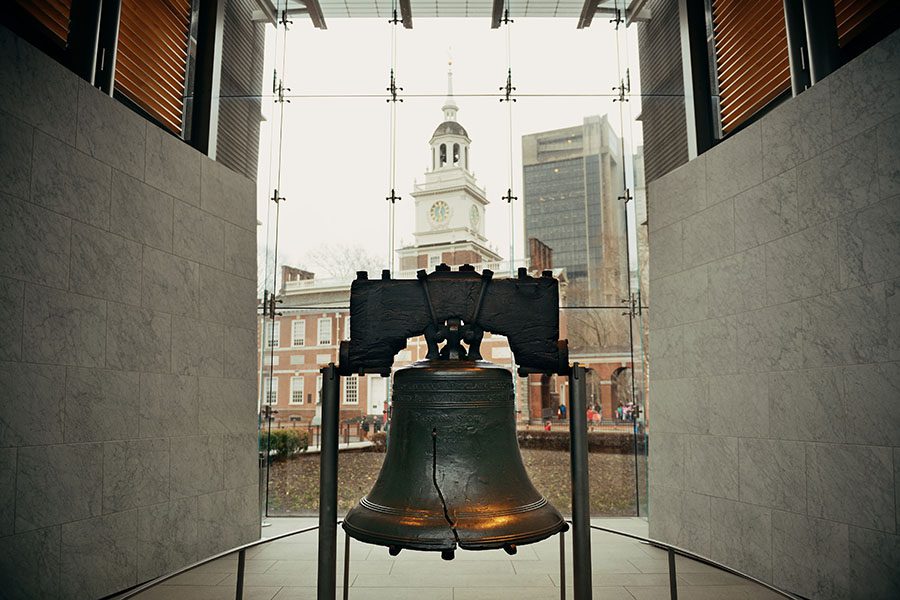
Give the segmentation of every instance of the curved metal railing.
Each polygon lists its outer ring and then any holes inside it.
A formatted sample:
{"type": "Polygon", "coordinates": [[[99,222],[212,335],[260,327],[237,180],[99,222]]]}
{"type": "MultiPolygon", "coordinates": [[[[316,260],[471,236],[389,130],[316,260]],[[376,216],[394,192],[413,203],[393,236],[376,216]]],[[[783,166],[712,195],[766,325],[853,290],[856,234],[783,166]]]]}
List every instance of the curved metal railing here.
{"type": "MultiPolygon", "coordinates": [[[[678,588],[675,557],[680,556],[739,577],[790,600],[803,600],[802,598],[742,572],[684,549],[656,540],[617,530],[591,524],[590,529],[632,539],[666,551],[668,558],[668,567],[670,599],[677,600],[678,588]]],[[[235,588],[235,599],[239,600],[243,599],[246,551],[255,547],[305,533],[318,530],[320,526],[316,525],[260,539],[212,556],[190,565],[142,584],[121,595],[113,595],[118,600],[129,600],[154,587],[199,567],[238,552],[237,576],[235,588]]],[[[562,590],[564,594],[565,586],[563,578],[562,590]]]]}

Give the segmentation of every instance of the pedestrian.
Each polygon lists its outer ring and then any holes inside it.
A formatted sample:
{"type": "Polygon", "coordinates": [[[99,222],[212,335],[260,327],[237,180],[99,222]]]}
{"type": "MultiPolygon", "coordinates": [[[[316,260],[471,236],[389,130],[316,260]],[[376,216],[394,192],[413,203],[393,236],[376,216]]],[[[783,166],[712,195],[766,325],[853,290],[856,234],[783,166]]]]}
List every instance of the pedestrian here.
{"type": "Polygon", "coordinates": [[[551,431],[551,422],[550,420],[546,420],[544,426],[544,430],[548,432],[551,431]]]}
{"type": "Polygon", "coordinates": [[[566,405],[562,403],[559,405],[558,412],[558,416],[559,420],[565,420],[566,418],[566,405]]]}

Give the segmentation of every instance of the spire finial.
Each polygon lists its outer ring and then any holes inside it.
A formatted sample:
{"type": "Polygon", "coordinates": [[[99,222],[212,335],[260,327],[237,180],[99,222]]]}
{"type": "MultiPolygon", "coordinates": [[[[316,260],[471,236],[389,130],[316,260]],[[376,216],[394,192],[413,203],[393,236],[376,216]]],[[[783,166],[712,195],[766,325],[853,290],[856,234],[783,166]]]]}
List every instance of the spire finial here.
{"type": "Polygon", "coordinates": [[[448,79],[447,86],[447,95],[445,103],[442,109],[444,112],[445,120],[450,121],[456,121],[456,113],[458,109],[453,96],[452,63],[453,65],[451,50],[448,48],[448,71],[447,75],[448,79]]]}

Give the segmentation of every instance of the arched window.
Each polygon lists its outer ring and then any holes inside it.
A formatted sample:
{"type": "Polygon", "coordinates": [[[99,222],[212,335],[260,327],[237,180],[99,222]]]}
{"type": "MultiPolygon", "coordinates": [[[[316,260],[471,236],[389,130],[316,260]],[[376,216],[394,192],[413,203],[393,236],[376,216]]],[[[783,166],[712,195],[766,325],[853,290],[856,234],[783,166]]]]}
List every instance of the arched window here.
{"type": "Polygon", "coordinates": [[[460,161],[460,147],[458,143],[453,144],[453,165],[458,165],[460,161]]]}
{"type": "Polygon", "coordinates": [[[439,148],[439,165],[442,166],[447,162],[447,151],[446,144],[441,144],[439,148]]]}
{"type": "Polygon", "coordinates": [[[434,148],[432,148],[432,169],[433,171],[436,167],[436,152],[434,148]]]}
{"type": "Polygon", "coordinates": [[[464,147],[463,151],[464,157],[464,167],[467,171],[469,167],[468,156],[468,148],[464,147]]]}

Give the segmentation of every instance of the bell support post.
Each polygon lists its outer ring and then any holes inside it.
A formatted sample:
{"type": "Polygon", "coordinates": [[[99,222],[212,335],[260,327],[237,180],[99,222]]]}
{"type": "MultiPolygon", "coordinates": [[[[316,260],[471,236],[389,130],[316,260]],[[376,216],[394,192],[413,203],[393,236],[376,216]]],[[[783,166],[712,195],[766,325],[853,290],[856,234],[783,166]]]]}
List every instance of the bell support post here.
{"type": "Polygon", "coordinates": [[[589,494],[587,451],[586,387],[585,383],[586,369],[576,362],[572,365],[569,376],[570,438],[572,501],[574,600],[590,600],[592,596],[589,494]]]}
{"type": "Polygon", "coordinates": [[[337,503],[338,428],[339,414],[339,391],[340,377],[338,369],[333,362],[320,370],[323,376],[322,395],[322,426],[320,446],[320,484],[319,507],[318,555],[317,600],[335,600],[336,588],[337,503]]]}

